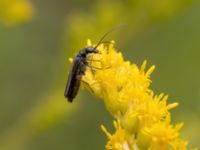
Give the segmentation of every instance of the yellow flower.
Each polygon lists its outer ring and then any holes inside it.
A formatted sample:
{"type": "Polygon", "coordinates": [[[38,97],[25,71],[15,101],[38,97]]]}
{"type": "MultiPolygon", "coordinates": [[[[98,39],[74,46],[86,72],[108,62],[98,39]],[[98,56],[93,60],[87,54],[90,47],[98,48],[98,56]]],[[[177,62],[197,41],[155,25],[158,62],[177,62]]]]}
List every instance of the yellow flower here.
{"type": "Polygon", "coordinates": [[[109,140],[106,146],[106,149],[109,150],[137,150],[137,148],[134,141],[134,138],[124,130],[121,126],[119,121],[114,121],[114,123],[113,123],[116,130],[116,131],[113,135],[108,132],[106,128],[102,125],[101,126],[101,127],[103,131],[107,136],[109,140]]]}
{"type": "MultiPolygon", "coordinates": [[[[171,115],[170,110],[178,106],[177,102],[170,104],[167,103],[168,96],[162,93],[157,96],[150,88],[151,81],[150,76],[156,66],[152,66],[145,72],[147,61],[145,60],[139,68],[137,65],[124,60],[122,53],[117,51],[114,46],[114,41],[111,41],[107,46],[100,44],[97,49],[101,52],[98,54],[93,54],[89,56],[90,61],[89,62],[92,67],[88,67],[84,76],[83,75],[83,80],[89,84],[85,86],[92,94],[103,100],[107,109],[118,122],[114,122],[114,124],[116,131],[113,135],[108,132],[104,126],[101,126],[103,130],[107,135],[109,140],[106,146],[106,150],[166,150],[170,149],[175,150],[183,150],[187,149],[187,142],[179,138],[179,133],[183,124],[179,124],[174,127],[171,123],[171,115]]],[[[94,46],[89,39],[86,46],[94,46]]]]}
{"type": "MultiPolygon", "coordinates": [[[[143,139],[149,139],[148,144],[146,140],[145,146],[149,145],[148,146],[148,149],[156,150],[163,149],[161,150],[166,150],[170,148],[177,149],[176,146],[179,147],[181,146],[179,145],[183,143],[178,142],[177,144],[177,141],[183,141],[179,139],[178,140],[179,132],[179,131],[183,125],[181,122],[181,124],[177,124],[174,128],[169,122],[165,122],[161,121],[157,123],[156,123],[149,127],[142,128],[139,134],[143,134],[138,137],[138,145],[142,147],[143,145],[143,139]]],[[[184,145],[184,148],[186,148],[186,145],[184,145]]]]}
{"type": "MultiPolygon", "coordinates": [[[[142,70],[140,71],[136,65],[132,64],[128,61],[124,61],[122,54],[120,52],[116,52],[114,48],[114,41],[112,41],[107,48],[103,44],[98,47],[98,49],[102,53],[98,55],[93,55],[94,60],[100,60],[100,62],[94,61],[90,65],[101,68],[103,68],[99,70],[95,70],[95,74],[91,69],[88,68],[84,77],[84,80],[89,83],[94,92],[95,95],[103,99],[106,105],[108,110],[115,116],[126,113],[129,107],[135,105],[138,101],[140,96],[143,100],[144,95],[140,94],[146,92],[150,84],[149,75],[153,70],[154,66],[150,68],[146,75],[142,70]]],[[[88,46],[92,46],[89,40],[88,42],[88,46]]]]}

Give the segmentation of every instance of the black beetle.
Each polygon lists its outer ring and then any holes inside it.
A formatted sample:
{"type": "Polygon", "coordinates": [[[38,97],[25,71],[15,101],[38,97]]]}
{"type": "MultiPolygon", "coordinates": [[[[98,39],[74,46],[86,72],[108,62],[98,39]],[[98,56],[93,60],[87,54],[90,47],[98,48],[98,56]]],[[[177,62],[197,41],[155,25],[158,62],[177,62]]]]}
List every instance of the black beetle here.
{"type": "Polygon", "coordinates": [[[65,89],[64,96],[69,100],[67,101],[72,102],[73,100],[76,96],[78,92],[80,85],[80,84],[82,80],[82,76],[85,74],[86,68],[87,67],[89,66],[90,68],[88,61],[88,54],[95,53],[100,53],[97,49],[98,46],[102,43],[107,43],[107,41],[102,42],[104,41],[103,40],[112,30],[103,35],[101,39],[99,40],[98,44],[94,47],[91,46],[91,47],[84,48],[78,52],[78,54],[73,58],[73,62],[72,67],[69,74],[67,84],[65,89]]]}

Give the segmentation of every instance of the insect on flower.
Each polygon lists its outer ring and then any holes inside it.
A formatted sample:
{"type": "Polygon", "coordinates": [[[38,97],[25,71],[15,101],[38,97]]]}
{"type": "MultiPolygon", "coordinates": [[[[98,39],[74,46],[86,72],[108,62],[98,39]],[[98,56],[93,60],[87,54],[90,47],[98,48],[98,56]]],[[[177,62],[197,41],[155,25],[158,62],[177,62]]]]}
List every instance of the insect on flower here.
{"type": "MultiPolygon", "coordinates": [[[[85,73],[86,69],[86,67],[95,68],[95,67],[90,66],[88,60],[89,62],[88,54],[92,54],[90,53],[96,54],[101,52],[97,50],[97,47],[102,43],[107,43],[107,41],[103,41],[103,40],[112,30],[104,34],[95,47],[92,47],[92,46],[81,49],[78,53],[73,59],[73,63],[69,74],[68,77],[68,79],[65,90],[64,95],[68,100],[70,102],[74,101],[73,100],[76,96],[78,92],[81,82],[83,82],[85,81],[82,81],[82,77],[85,73]]],[[[89,60],[92,61],[96,61],[94,60],[89,60]]]]}

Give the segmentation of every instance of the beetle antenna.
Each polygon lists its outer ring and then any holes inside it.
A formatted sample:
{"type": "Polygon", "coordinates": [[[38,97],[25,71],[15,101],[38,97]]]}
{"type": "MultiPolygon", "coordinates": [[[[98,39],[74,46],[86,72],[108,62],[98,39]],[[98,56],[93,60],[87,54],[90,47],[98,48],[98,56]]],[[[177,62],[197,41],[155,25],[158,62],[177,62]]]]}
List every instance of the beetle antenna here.
{"type": "Polygon", "coordinates": [[[106,36],[112,32],[114,30],[109,30],[111,31],[106,32],[101,38],[98,43],[94,48],[95,49],[99,46],[106,36]]]}
{"type": "MultiPolygon", "coordinates": [[[[113,28],[104,34],[101,38],[98,43],[94,48],[95,49],[101,44],[107,35],[119,28],[125,25],[123,24],[121,24],[113,28]]],[[[107,42],[108,41],[104,42],[107,43],[107,42]]]]}

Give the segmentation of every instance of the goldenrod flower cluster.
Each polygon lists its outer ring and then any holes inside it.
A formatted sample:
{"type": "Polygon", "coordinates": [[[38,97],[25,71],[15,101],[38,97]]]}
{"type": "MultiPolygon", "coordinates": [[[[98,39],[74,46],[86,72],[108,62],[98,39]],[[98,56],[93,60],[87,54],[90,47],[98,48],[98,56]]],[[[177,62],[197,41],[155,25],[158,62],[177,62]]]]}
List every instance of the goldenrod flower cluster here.
{"type": "Polygon", "coordinates": [[[0,22],[8,26],[17,24],[26,22],[32,19],[33,13],[33,7],[29,0],[0,0],[0,22]]]}
{"type": "MultiPolygon", "coordinates": [[[[145,60],[140,67],[128,61],[125,61],[121,52],[116,51],[114,47],[114,41],[112,41],[106,47],[103,43],[96,48],[100,51],[100,54],[93,54],[90,58],[90,65],[93,68],[88,68],[83,79],[90,85],[85,85],[86,88],[97,97],[103,100],[107,109],[114,118],[114,126],[116,130],[113,134],[109,133],[103,125],[101,127],[109,139],[105,149],[109,150],[187,150],[187,141],[182,140],[179,136],[179,132],[183,125],[183,122],[172,126],[171,119],[171,115],[169,110],[174,108],[179,104],[177,103],[168,104],[167,102],[168,96],[163,94],[156,95],[150,88],[151,81],[150,76],[156,66],[152,66],[146,70],[147,61],[145,60]]],[[[86,46],[94,46],[89,39],[86,46]]]]}

